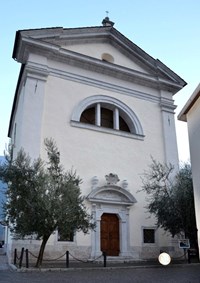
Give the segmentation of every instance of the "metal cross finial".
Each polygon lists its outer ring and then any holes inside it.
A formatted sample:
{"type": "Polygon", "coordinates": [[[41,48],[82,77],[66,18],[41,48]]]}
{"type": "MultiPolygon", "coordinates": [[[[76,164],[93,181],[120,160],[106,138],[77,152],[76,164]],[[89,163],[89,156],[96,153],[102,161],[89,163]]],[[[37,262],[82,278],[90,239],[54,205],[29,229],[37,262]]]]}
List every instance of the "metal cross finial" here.
{"type": "Polygon", "coordinates": [[[102,22],[103,26],[112,26],[110,27],[114,26],[114,22],[110,21],[109,16],[108,18],[109,11],[106,11],[106,15],[107,14],[105,18],[104,18],[102,22]]]}

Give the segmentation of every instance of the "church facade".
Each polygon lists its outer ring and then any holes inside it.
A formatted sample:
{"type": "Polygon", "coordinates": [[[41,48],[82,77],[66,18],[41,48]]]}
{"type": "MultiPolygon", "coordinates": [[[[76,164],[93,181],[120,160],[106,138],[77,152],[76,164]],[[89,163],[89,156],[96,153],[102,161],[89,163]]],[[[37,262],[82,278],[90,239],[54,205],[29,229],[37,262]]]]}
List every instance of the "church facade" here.
{"type": "MultiPolygon", "coordinates": [[[[174,117],[175,106],[172,96],[187,84],[176,74],[160,61],[153,58],[114,28],[114,24],[106,17],[102,26],[75,28],[64,28],[60,27],[17,31],[13,53],[13,57],[17,62],[22,63],[12,109],[9,128],[9,136],[13,145],[15,155],[22,146],[34,159],[40,156],[45,159],[44,138],[51,138],[55,140],[61,155],[61,162],[66,170],[74,168],[83,180],[81,187],[82,193],[85,197],[85,202],[96,223],[96,229],[85,235],[80,232],[67,239],[61,239],[57,230],[48,241],[45,253],[47,257],[59,255],[66,249],[79,258],[96,258],[106,251],[109,256],[136,259],[144,259],[157,257],[161,249],[175,254],[178,250],[178,244],[171,236],[155,226],[155,219],[147,214],[145,207],[145,196],[143,192],[138,193],[142,186],[141,176],[151,163],[151,157],[162,163],[171,163],[178,168],[178,158],[174,117]]],[[[40,242],[31,238],[24,240],[15,240],[10,237],[8,244],[8,250],[11,255],[14,248],[23,246],[33,251],[38,251],[40,242]]]]}

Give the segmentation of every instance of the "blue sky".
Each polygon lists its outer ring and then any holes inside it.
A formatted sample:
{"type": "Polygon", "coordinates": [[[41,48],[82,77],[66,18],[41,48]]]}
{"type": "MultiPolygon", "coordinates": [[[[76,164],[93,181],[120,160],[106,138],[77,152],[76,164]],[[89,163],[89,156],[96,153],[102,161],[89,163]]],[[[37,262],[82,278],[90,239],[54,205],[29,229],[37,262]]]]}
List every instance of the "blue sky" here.
{"type": "MultiPolygon", "coordinates": [[[[160,60],[185,80],[188,84],[184,89],[174,96],[175,104],[178,105],[176,112],[178,114],[200,81],[199,71],[200,73],[200,38],[199,34],[200,26],[199,18],[200,4],[200,0],[170,0],[166,1],[158,0],[124,0],[96,1],[87,0],[83,1],[59,0],[55,1],[39,0],[9,0],[5,1],[1,1],[0,32],[0,76],[1,80],[0,87],[0,155],[2,155],[6,145],[8,142],[7,133],[14,94],[19,73],[20,65],[12,59],[12,55],[15,36],[16,31],[22,29],[29,29],[62,26],[66,28],[71,27],[96,26],[100,25],[108,10],[110,19],[115,22],[115,28],[153,57],[160,60]]],[[[176,122],[178,145],[180,160],[184,161],[189,159],[189,150],[187,138],[187,125],[183,122],[176,122]]]]}

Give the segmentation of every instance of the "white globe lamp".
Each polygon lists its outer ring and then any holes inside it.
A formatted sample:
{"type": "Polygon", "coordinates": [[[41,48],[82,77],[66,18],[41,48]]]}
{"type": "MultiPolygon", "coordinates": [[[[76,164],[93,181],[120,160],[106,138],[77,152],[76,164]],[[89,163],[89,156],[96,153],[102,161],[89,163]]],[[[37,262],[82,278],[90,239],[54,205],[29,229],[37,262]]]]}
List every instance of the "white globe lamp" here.
{"type": "Polygon", "coordinates": [[[160,263],[160,264],[164,265],[168,265],[171,261],[171,259],[170,255],[165,252],[163,252],[159,255],[158,259],[160,263]]]}

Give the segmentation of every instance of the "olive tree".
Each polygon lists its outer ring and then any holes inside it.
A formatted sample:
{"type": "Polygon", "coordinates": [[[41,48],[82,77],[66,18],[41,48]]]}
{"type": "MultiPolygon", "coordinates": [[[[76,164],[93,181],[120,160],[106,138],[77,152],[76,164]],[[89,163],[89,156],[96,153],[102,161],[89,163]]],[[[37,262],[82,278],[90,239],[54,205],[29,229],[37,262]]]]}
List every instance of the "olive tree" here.
{"type": "Polygon", "coordinates": [[[44,252],[46,244],[51,234],[59,228],[60,233],[64,236],[72,232],[81,231],[87,233],[89,229],[93,229],[94,227],[91,216],[87,211],[84,203],[84,199],[81,194],[80,187],[81,180],[74,170],[65,171],[60,162],[60,154],[55,142],[51,139],[45,139],[44,142],[47,154],[47,160],[46,162],[39,158],[32,161],[30,157],[22,148],[13,161],[11,153],[6,156],[6,162],[0,165],[0,179],[7,184],[7,201],[4,205],[4,211],[11,231],[17,236],[22,238],[29,235],[36,235],[37,239],[42,239],[36,266],[41,266],[44,252]]]}
{"type": "Polygon", "coordinates": [[[149,170],[143,174],[142,179],[143,184],[142,189],[147,195],[147,211],[155,216],[157,226],[164,228],[164,230],[169,231],[174,236],[184,233],[187,238],[189,238],[192,244],[196,246],[197,236],[196,222],[195,215],[194,201],[192,177],[191,165],[187,163],[183,164],[177,173],[174,171],[174,167],[170,164],[169,165],[163,164],[152,159],[152,163],[149,167],[149,170]]]}

